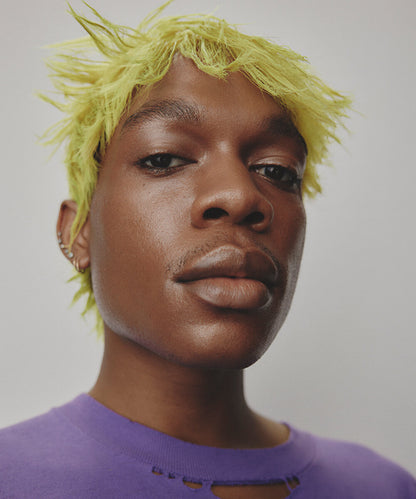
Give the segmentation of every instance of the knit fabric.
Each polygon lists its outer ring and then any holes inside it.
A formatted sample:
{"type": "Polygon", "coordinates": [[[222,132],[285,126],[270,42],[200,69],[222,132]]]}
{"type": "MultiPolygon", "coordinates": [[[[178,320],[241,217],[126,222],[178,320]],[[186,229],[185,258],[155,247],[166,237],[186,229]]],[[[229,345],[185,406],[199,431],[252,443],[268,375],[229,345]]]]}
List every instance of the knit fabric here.
{"type": "Polygon", "coordinates": [[[0,498],[61,498],[134,498],[157,499],[178,498],[211,499],[215,497],[211,485],[244,485],[286,482],[289,498],[327,499],[416,499],[416,481],[402,468],[362,446],[317,437],[291,427],[288,441],[276,447],[263,449],[223,449],[197,445],[177,439],[129,420],[110,410],[85,393],[72,401],[45,414],[0,431],[0,498]],[[200,488],[190,488],[185,482],[200,483],[200,488]],[[292,483],[299,484],[290,492],[292,483]]]}

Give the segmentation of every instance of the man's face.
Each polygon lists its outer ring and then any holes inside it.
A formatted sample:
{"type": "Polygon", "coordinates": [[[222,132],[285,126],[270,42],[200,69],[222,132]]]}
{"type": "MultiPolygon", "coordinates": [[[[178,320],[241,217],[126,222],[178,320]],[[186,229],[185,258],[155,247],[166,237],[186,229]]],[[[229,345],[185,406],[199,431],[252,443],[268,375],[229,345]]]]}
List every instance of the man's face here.
{"type": "Polygon", "coordinates": [[[298,179],[303,175],[305,152],[302,140],[281,107],[239,73],[231,74],[224,82],[203,73],[189,60],[177,56],[166,76],[144,97],[136,99],[119,124],[104,157],[90,212],[91,235],[90,252],[93,287],[97,304],[107,328],[164,358],[183,365],[215,368],[242,368],[256,361],[268,347],[285,318],[293,296],[304,242],[305,216],[298,179]]]}

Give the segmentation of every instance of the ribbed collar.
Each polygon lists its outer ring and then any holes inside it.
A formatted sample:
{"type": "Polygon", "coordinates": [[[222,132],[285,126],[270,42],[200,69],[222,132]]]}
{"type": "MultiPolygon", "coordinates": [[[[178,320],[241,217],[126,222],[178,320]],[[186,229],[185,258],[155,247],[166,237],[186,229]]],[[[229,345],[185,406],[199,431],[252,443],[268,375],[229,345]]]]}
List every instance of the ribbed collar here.
{"type": "Polygon", "coordinates": [[[53,410],[56,415],[62,414],[85,434],[107,446],[117,453],[121,452],[164,471],[190,479],[212,481],[219,483],[231,482],[236,483],[259,482],[280,479],[290,476],[297,476],[310,462],[316,453],[313,437],[290,426],[290,438],[283,444],[272,448],[254,449],[235,449],[219,448],[197,445],[175,438],[130,420],[109,409],[86,394],[81,394],[71,402],[53,410]]]}

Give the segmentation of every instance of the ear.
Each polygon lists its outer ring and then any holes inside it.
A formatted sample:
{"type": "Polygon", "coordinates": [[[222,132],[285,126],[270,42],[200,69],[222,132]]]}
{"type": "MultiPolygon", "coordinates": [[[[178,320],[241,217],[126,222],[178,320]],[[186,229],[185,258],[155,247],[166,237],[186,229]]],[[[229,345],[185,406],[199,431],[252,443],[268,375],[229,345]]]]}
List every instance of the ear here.
{"type": "Polygon", "coordinates": [[[61,250],[64,255],[75,267],[78,271],[82,271],[90,265],[89,240],[90,240],[90,226],[89,217],[74,240],[71,250],[69,247],[70,237],[70,232],[76,216],[78,207],[74,200],[66,200],[61,203],[57,224],[57,237],[61,250]]]}

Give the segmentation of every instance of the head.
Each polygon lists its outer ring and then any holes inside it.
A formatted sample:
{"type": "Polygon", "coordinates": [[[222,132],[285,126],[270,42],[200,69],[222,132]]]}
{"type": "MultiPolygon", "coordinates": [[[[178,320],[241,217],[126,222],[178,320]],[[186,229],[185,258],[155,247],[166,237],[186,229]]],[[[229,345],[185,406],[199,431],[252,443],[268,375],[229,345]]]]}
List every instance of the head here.
{"type": "Polygon", "coordinates": [[[320,191],[316,167],[327,159],[328,143],[336,139],[335,130],[350,104],[347,98],[329,88],[312,74],[305,59],[289,49],[241,33],[225,22],[210,16],[160,19],[148,18],[135,30],[116,26],[100,17],[98,24],[71,12],[89,34],[87,38],[60,45],[64,53],[50,62],[56,87],[67,97],[64,103],[54,103],[68,115],[55,129],[50,142],[66,142],[66,163],[72,202],[63,203],[58,225],[70,227],[69,244],[85,273],[77,275],[81,285],[76,297],[87,295],[86,311],[98,307],[99,330],[102,318],[109,328],[164,356],[189,364],[191,360],[207,365],[227,351],[227,345],[240,344],[228,365],[235,367],[251,363],[263,353],[286,317],[295,288],[302,252],[305,228],[303,197],[320,191]],[[197,286],[183,281],[189,269],[208,258],[243,260],[241,268],[267,267],[264,271],[273,282],[256,290],[243,288],[261,282],[254,279],[224,293],[223,287],[197,286]],[[167,343],[158,337],[177,324],[167,343]],[[235,294],[245,295],[247,303],[239,305],[235,294]],[[228,341],[217,343],[226,328],[228,341]],[[94,47],[98,56],[84,55],[94,47]],[[255,330],[263,331],[258,337],[251,332],[255,330]],[[194,352],[189,357],[179,352],[194,352]],[[181,349],[173,348],[180,340],[181,349]]]}

